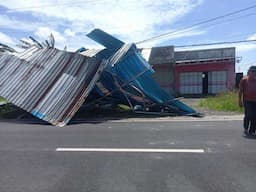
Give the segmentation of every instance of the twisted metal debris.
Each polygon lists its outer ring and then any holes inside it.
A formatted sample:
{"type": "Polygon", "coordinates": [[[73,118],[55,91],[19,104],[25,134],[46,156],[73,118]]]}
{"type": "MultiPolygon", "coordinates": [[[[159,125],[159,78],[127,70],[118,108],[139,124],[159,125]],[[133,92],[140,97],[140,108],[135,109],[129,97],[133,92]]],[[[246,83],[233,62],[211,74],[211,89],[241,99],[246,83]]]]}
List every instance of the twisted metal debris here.
{"type": "Polygon", "coordinates": [[[142,56],[134,44],[127,44],[98,29],[96,29],[87,35],[106,47],[106,49],[97,51],[81,49],[74,53],[58,50],[54,48],[54,38],[41,44],[32,37],[33,45],[25,41],[21,41],[25,50],[24,52],[17,54],[4,53],[0,55],[0,96],[4,97],[10,102],[32,114],[38,118],[46,121],[58,126],[63,126],[68,123],[82,105],[87,107],[97,104],[124,104],[129,105],[132,110],[139,112],[162,112],[180,115],[197,115],[196,111],[184,104],[165,92],[156,82],[152,77],[154,71],[142,56]]]}

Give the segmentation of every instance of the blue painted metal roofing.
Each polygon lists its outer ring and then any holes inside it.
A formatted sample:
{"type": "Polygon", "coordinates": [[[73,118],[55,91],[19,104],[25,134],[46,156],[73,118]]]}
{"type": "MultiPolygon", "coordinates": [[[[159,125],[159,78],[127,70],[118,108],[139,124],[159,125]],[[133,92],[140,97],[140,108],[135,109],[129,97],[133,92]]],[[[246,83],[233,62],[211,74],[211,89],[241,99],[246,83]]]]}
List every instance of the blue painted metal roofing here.
{"type": "MultiPolygon", "coordinates": [[[[121,44],[118,44],[119,49],[108,59],[109,63],[106,69],[115,77],[124,84],[120,84],[120,87],[116,86],[113,82],[112,77],[108,79],[100,79],[101,84],[112,83],[111,91],[121,90],[120,88],[124,88],[123,92],[125,93],[125,87],[130,87],[131,90],[134,87],[141,91],[146,98],[147,99],[152,101],[153,103],[169,107],[172,111],[180,115],[196,114],[195,110],[181,102],[177,100],[172,96],[165,92],[152,77],[154,71],[141,54],[134,44],[124,44],[120,47],[121,44]]],[[[114,45],[116,41],[115,38],[112,43],[110,36],[104,32],[99,33],[93,33],[93,39],[101,44],[103,39],[107,38],[109,45],[114,45]]],[[[92,35],[87,35],[90,37],[92,35]]]]}
{"type": "Polygon", "coordinates": [[[113,53],[123,46],[125,43],[103,31],[99,29],[95,29],[88,34],[87,35],[88,37],[99,43],[105,47],[109,50],[113,52],[113,53]]]}

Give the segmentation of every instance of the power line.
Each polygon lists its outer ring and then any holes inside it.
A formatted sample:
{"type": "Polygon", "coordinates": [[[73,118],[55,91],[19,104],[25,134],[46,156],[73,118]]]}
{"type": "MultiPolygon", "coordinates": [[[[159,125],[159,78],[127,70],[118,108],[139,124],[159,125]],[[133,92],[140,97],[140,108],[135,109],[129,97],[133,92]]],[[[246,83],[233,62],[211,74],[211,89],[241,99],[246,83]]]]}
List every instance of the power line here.
{"type": "Polygon", "coordinates": [[[248,36],[256,33],[256,31],[248,33],[237,34],[231,35],[225,38],[229,39],[234,38],[239,38],[244,37],[242,38],[247,37],[248,37],[248,36]]]}
{"type": "Polygon", "coordinates": [[[256,5],[255,5],[245,8],[232,12],[219,16],[203,21],[187,26],[175,31],[173,31],[159,35],[143,40],[136,43],[137,44],[145,43],[146,42],[159,39],[162,38],[170,36],[168,35],[173,35],[182,32],[184,33],[184,30],[186,33],[186,30],[190,30],[195,27],[202,25],[206,23],[212,22],[223,18],[227,17],[243,12],[248,11],[248,10],[256,8],[256,5]]]}
{"type": "Polygon", "coordinates": [[[174,46],[178,48],[185,47],[189,47],[204,46],[214,45],[227,44],[236,44],[243,43],[256,42],[256,39],[252,40],[246,40],[234,41],[218,42],[214,43],[210,43],[194,44],[186,45],[182,45],[174,46]]]}
{"type": "MultiPolygon", "coordinates": [[[[203,27],[205,28],[211,28],[217,25],[233,21],[239,19],[247,17],[254,15],[256,15],[256,13],[249,13],[251,14],[242,15],[238,17],[225,20],[221,22],[210,24],[203,27]]],[[[193,28],[189,28],[187,29],[178,31],[172,34],[168,35],[168,37],[169,37],[181,34],[187,32],[192,31],[195,29],[193,28]]],[[[157,40],[156,38],[155,40],[157,40]]]]}
{"type": "Polygon", "coordinates": [[[233,21],[244,18],[251,16],[256,15],[256,13],[254,12],[252,13],[251,13],[243,15],[233,18],[228,19],[221,22],[216,23],[212,24],[210,24],[207,26],[204,27],[209,28],[210,28],[216,25],[217,25],[233,21]]]}
{"type": "MultiPolygon", "coordinates": [[[[231,41],[218,42],[214,43],[204,43],[196,44],[180,45],[174,46],[175,48],[190,47],[205,46],[215,45],[228,44],[234,44],[245,43],[256,42],[256,39],[252,39],[254,40],[247,40],[231,41]]],[[[142,48],[145,49],[153,49],[151,48],[142,48]]]]}

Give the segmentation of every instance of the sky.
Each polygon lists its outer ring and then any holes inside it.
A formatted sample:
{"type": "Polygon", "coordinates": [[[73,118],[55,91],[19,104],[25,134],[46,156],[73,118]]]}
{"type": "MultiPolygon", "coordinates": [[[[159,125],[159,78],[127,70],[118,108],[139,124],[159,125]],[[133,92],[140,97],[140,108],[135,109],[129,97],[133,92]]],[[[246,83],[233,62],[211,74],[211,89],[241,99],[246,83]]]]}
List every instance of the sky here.
{"type": "MultiPolygon", "coordinates": [[[[211,43],[231,41],[248,40],[256,39],[256,7],[240,13],[190,28],[191,25],[249,7],[256,5],[256,1],[252,0],[157,0],[57,0],[26,0],[22,1],[18,0],[0,0],[0,42],[15,48],[20,39],[27,39],[30,35],[43,42],[51,33],[55,36],[56,48],[62,49],[66,46],[68,51],[74,51],[82,47],[91,48],[101,48],[101,46],[87,37],[86,34],[95,28],[99,28],[109,33],[127,43],[138,42],[167,33],[176,32],[167,36],[136,45],[141,48],[148,48],[158,46],[165,46],[172,45],[177,46],[193,44],[211,43]]],[[[179,48],[175,48],[176,51],[183,50],[208,49],[222,47],[236,47],[236,56],[238,61],[236,65],[236,72],[242,72],[246,73],[250,65],[256,65],[256,42],[239,44],[230,44],[179,48]]]]}

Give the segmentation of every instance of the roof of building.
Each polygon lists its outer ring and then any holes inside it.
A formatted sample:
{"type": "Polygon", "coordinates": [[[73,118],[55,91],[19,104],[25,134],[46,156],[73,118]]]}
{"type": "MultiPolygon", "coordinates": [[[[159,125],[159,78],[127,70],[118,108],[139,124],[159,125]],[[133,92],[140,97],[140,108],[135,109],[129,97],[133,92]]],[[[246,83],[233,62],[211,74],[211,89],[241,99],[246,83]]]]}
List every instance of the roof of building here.
{"type": "Polygon", "coordinates": [[[227,48],[210,49],[198,50],[180,51],[175,51],[175,55],[174,55],[176,62],[176,63],[185,62],[203,61],[212,60],[235,59],[235,47],[229,47],[227,48]]]}

